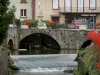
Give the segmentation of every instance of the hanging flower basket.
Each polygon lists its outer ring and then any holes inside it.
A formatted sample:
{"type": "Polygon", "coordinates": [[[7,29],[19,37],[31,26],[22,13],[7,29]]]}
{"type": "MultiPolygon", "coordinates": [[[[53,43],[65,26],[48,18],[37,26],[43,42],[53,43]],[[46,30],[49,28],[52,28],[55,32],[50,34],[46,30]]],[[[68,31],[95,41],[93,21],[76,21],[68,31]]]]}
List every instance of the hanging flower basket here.
{"type": "Polygon", "coordinates": [[[55,22],[53,21],[49,21],[49,25],[51,26],[55,25],[55,22]]]}
{"type": "Polygon", "coordinates": [[[96,26],[99,26],[100,24],[100,22],[98,22],[97,21],[96,26]]]}
{"type": "Polygon", "coordinates": [[[32,22],[27,20],[25,22],[24,20],[24,25],[30,26],[31,24],[32,26],[32,22]]]}
{"type": "Polygon", "coordinates": [[[75,23],[73,20],[72,25],[76,25],[76,21],[75,23]]]}
{"type": "Polygon", "coordinates": [[[57,24],[53,21],[49,21],[49,26],[51,27],[55,27],[56,25],[57,24]]]}

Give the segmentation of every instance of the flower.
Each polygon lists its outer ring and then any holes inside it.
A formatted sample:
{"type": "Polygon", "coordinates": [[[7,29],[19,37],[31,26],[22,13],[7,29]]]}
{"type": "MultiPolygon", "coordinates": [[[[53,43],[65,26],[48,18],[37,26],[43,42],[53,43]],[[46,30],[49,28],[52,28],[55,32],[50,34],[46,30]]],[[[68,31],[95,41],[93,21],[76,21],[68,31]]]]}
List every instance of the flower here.
{"type": "Polygon", "coordinates": [[[76,21],[75,23],[73,20],[72,25],[76,25],[76,21]]]}
{"type": "Polygon", "coordinates": [[[100,22],[98,22],[97,21],[96,26],[99,26],[100,24],[100,22]]]}
{"type": "Polygon", "coordinates": [[[100,63],[98,62],[97,61],[96,66],[99,70],[100,68],[100,63]]]}
{"type": "Polygon", "coordinates": [[[28,20],[26,20],[25,22],[24,20],[24,25],[29,25],[27,26],[32,25],[32,22],[28,20]]]}
{"type": "Polygon", "coordinates": [[[54,24],[55,26],[55,22],[53,21],[49,21],[49,25],[53,26],[54,24]]]}

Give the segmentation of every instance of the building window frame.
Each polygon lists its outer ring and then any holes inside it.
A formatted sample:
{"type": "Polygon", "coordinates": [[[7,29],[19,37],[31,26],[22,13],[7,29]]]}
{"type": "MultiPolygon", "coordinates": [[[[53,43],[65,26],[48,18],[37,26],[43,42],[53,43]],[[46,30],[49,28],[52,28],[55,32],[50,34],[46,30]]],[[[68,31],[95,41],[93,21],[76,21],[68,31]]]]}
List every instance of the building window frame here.
{"type": "MultiPolygon", "coordinates": [[[[70,0],[70,10],[68,11],[67,12],[72,12],[72,0],[70,0]]],[[[66,0],[64,0],[64,11],[66,12],[66,6],[67,8],[66,4],[66,0]]]]}
{"type": "Polygon", "coordinates": [[[20,9],[20,17],[22,18],[26,18],[27,16],[27,9],[20,9]]]}
{"type": "Polygon", "coordinates": [[[51,20],[55,22],[57,24],[59,24],[59,16],[51,16],[51,20]]]}
{"type": "Polygon", "coordinates": [[[91,2],[92,0],[89,0],[89,10],[96,10],[96,6],[98,5],[96,3],[98,2],[96,0],[94,0],[94,2],[93,3],[95,4],[93,8],[93,5],[91,5],[91,2]],[[94,2],[95,2],[95,3],[94,2]]]}
{"type": "Polygon", "coordinates": [[[82,6],[83,10],[81,11],[79,11],[78,1],[80,0],[77,0],[77,12],[84,12],[84,0],[83,1],[83,5],[82,6]]]}
{"type": "Polygon", "coordinates": [[[27,3],[27,0],[21,0],[20,3],[27,3]]]}
{"type": "Polygon", "coordinates": [[[59,0],[52,0],[52,10],[59,10],[59,0]],[[57,2],[55,5],[54,1],[58,1],[57,2]]]}

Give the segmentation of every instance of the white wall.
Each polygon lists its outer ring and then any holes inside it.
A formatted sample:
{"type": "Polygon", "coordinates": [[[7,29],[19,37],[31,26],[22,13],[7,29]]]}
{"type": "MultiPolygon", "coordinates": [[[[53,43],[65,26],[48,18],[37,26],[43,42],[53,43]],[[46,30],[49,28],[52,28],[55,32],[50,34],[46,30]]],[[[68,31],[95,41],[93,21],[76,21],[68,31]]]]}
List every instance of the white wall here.
{"type": "Polygon", "coordinates": [[[18,20],[20,17],[20,20],[31,19],[32,19],[32,0],[25,0],[28,2],[26,3],[20,3],[21,0],[10,0],[10,4],[11,2],[10,6],[15,5],[17,9],[16,10],[15,15],[18,20]],[[27,9],[27,17],[25,18],[21,18],[20,15],[20,9],[27,9]]]}

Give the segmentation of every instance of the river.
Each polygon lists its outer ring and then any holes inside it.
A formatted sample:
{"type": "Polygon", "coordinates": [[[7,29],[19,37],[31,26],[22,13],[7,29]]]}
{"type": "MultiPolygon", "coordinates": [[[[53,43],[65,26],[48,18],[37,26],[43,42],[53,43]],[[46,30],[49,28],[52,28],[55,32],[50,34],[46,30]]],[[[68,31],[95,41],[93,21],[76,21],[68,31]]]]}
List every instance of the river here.
{"type": "Polygon", "coordinates": [[[48,55],[17,55],[11,56],[11,57],[15,63],[16,66],[20,68],[20,71],[14,74],[15,75],[75,75],[72,73],[64,73],[63,71],[67,69],[68,70],[72,69],[71,70],[77,69],[77,62],[74,61],[77,55],[75,54],[50,54],[48,55]]]}

